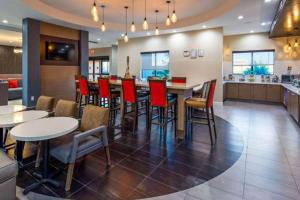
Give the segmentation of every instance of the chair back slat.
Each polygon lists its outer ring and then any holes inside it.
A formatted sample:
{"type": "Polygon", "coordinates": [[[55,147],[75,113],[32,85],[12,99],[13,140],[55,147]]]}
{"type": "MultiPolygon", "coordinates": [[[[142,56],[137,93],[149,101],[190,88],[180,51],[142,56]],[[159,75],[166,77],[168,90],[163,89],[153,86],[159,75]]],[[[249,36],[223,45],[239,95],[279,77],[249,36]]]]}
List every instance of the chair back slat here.
{"type": "Polygon", "coordinates": [[[161,80],[149,79],[150,97],[150,102],[151,106],[166,107],[167,107],[168,102],[167,99],[167,93],[166,82],[165,80],[161,80]]]}
{"type": "Polygon", "coordinates": [[[136,90],[135,79],[128,79],[124,78],[123,80],[122,78],[122,89],[123,97],[123,101],[127,103],[136,103],[136,98],[137,98],[136,94],[136,90]]]}
{"type": "Polygon", "coordinates": [[[172,77],[171,80],[172,83],[186,83],[186,77],[172,77]]]}
{"type": "Polygon", "coordinates": [[[101,77],[99,77],[98,80],[99,96],[101,98],[110,98],[110,87],[109,78],[101,77]]]}
{"type": "Polygon", "coordinates": [[[210,85],[208,95],[207,103],[208,105],[206,106],[211,107],[213,106],[213,104],[215,91],[216,85],[216,80],[212,80],[210,83],[210,85]]]}
{"type": "Polygon", "coordinates": [[[82,75],[79,79],[79,84],[80,94],[84,96],[88,96],[89,92],[88,83],[87,78],[83,76],[82,75]]]}
{"type": "Polygon", "coordinates": [[[119,79],[117,75],[110,75],[109,78],[110,80],[114,81],[119,79]]]}
{"type": "Polygon", "coordinates": [[[208,81],[204,83],[202,88],[201,91],[202,89],[201,98],[203,98],[207,99],[208,97],[209,90],[210,88],[210,83],[212,82],[208,81]]]}

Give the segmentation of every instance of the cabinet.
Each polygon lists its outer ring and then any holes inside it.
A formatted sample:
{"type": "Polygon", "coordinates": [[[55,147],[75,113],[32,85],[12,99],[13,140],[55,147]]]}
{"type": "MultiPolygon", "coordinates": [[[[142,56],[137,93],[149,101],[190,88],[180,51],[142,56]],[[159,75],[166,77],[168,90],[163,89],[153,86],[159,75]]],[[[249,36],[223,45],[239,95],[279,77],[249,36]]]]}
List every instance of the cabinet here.
{"type": "Polygon", "coordinates": [[[267,85],[267,93],[266,98],[267,96],[267,101],[271,102],[275,102],[277,103],[281,102],[281,86],[279,85],[267,85]]]}
{"type": "Polygon", "coordinates": [[[252,91],[253,95],[252,96],[253,100],[261,101],[265,101],[267,97],[267,86],[264,84],[254,84],[252,87],[252,91]]]}
{"type": "Polygon", "coordinates": [[[238,97],[239,99],[248,100],[252,99],[251,85],[249,84],[238,84],[238,97]]]}
{"type": "Polygon", "coordinates": [[[296,94],[290,91],[288,91],[288,97],[287,108],[290,115],[298,122],[299,122],[299,96],[296,94]]]}
{"type": "Polygon", "coordinates": [[[225,98],[233,99],[237,99],[238,97],[238,84],[232,83],[227,83],[226,86],[226,95],[223,95],[227,97],[225,98]]]}

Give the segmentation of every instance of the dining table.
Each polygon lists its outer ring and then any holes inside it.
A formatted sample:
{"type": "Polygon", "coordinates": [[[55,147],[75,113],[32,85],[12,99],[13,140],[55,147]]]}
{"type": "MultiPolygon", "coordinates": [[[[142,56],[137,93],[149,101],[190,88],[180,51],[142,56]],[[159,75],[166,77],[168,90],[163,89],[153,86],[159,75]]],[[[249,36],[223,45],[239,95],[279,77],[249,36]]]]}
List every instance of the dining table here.
{"type": "MultiPolygon", "coordinates": [[[[1,106],[0,107],[0,116],[12,114],[18,112],[25,110],[26,110],[27,107],[23,105],[3,105],[1,106]]],[[[3,135],[4,137],[6,129],[0,127],[0,148],[1,150],[4,146],[3,139],[4,141],[3,135]]]]}
{"type": "MultiPolygon", "coordinates": [[[[178,139],[184,139],[185,137],[185,100],[188,98],[192,97],[193,89],[202,85],[201,83],[194,83],[190,82],[184,83],[175,83],[169,82],[167,81],[166,85],[168,94],[169,93],[176,94],[177,96],[177,128],[176,126],[177,131],[177,135],[176,135],[178,139]]],[[[122,82],[121,80],[110,80],[110,83],[111,87],[118,89],[121,91],[121,102],[122,102],[122,82]]],[[[135,84],[136,82],[136,88],[139,89],[148,89],[149,85],[147,81],[136,79],[135,84]]],[[[90,81],[91,84],[97,84],[97,81],[90,81]]],[[[122,103],[121,104],[121,114],[123,109],[123,103],[122,103]]]]}
{"type": "Polygon", "coordinates": [[[44,118],[31,121],[20,124],[11,129],[10,134],[14,137],[17,142],[41,142],[41,146],[43,151],[43,168],[41,174],[34,172],[33,176],[39,180],[27,187],[26,187],[23,193],[26,194],[38,187],[44,184],[48,183],[56,187],[60,186],[59,182],[52,179],[55,173],[49,175],[49,141],[52,139],[58,138],[71,133],[78,128],[79,124],[78,120],[70,117],[51,117],[47,118],[44,118]]]}

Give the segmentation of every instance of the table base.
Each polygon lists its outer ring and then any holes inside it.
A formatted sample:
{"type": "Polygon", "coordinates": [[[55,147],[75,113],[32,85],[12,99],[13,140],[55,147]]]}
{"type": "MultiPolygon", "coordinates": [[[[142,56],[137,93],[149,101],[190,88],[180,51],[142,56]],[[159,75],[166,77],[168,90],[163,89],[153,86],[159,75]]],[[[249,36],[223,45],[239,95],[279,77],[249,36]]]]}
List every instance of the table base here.
{"type": "MultiPolygon", "coordinates": [[[[28,194],[31,191],[39,187],[44,184],[48,183],[54,186],[55,187],[60,187],[60,183],[49,178],[42,178],[42,179],[35,183],[34,183],[31,185],[25,188],[25,190],[23,192],[24,195],[28,194]]],[[[37,173],[36,175],[33,176],[37,177],[37,173]]]]}

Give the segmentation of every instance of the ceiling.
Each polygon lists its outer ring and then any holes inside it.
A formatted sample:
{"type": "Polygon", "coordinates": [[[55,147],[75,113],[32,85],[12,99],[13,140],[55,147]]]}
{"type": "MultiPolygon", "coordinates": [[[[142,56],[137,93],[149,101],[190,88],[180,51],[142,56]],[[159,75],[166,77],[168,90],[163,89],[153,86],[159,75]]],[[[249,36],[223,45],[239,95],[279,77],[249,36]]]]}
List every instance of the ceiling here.
{"type": "MultiPolygon", "coordinates": [[[[202,29],[204,24],[207,28],[222,27],[225,35],[241,34],[248,33],[252,30],[255,32],[268,32],[279,2],[279,0],[272,0],[268,4],[263,0],[192,0],[176,1],[176,11],[178,18],[178,23],[167,28],[164,23],[167,15],[167,6],[164,0],[147,0],[147,18],[150,24],[151,31],[146,32],[141,30],[141,26],[144,16],[144,0],[135,0],[135,22],[137,25],[137,33],[129,33],[129,37],[138,37],[152,35],[155,24],[155,18],[154,9],[160,9],[158,21],[161,34],[193,30],[202,29]],[[243,15],[244,19],[240,20],[236,19],[239,15],[243,15]],[[260,24],[265,21],[264,27],[260,24]]],[[[29,17],[77,29],[81,29],[89,31],[90,40],[97,43],[90,43],[90,48],[97,47],[110,46],[118,41],[124,31],[124,14],[125,16],[124,5],[132,6],[132,0],[97,0],[99,7],[102,3],[108,6],[105,10],[105,22],[107,27],[107,31],[103,33],[98,29],[101,22],[93,22],[90,11],[93,0],[4,0],[0,0],[0,24],[3,19],[9,20],[5,26],[10,27],[21,28],[23,18],[29,17]]],[[[129,10],[129,23],[131,23],[131,10],[129,10]]],[[[170,5],[170,12],[172,9],[172,5],[170,5]]]]}

